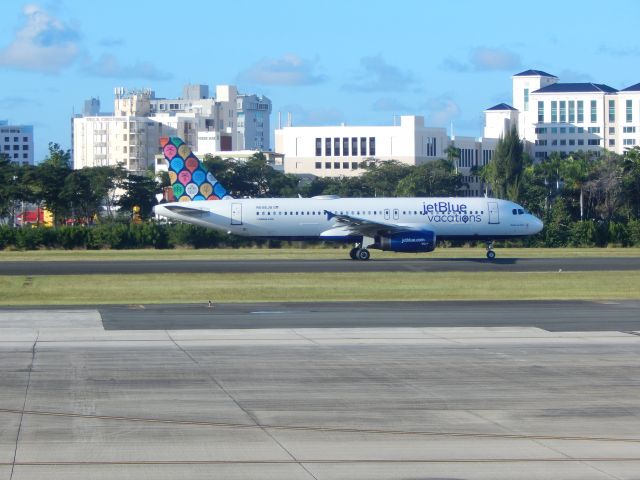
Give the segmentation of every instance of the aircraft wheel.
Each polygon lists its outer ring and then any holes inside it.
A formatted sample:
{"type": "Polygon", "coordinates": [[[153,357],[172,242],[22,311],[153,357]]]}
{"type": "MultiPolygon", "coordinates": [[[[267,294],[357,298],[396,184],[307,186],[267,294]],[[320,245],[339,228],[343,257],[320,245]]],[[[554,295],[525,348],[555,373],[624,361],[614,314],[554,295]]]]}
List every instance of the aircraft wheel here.
{"type": "Polygon", "coordinates": [[[349,253],[351,259],[353,260],[357,260],[357,255],[358,249],[356,248],[352,248],[349,253]]]}
{"type": "Polygon", "coordinates": [[[491,260],[495,259],[496,254],[495,253],[493,250],[488,250],[490,251],[487,251],[486,255],[489,260],[491,260]]]}
{"type": "Polygon", "coordinates": [[[370,259],[370,252],[366,249],[359,249],[357,252],[357,259],[360,260],[365,261],[370,259]]]}

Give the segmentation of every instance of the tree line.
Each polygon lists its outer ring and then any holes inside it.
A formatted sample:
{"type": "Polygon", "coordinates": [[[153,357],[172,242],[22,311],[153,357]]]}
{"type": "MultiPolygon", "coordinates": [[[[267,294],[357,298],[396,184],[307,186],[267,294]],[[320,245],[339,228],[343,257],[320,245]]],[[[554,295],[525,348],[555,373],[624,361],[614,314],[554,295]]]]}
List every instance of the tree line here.
{"type": "MultiPolygon", "coordinates": [[[[635,147],[620,155],[609,152],[574,152],[564,155],[556,153],[535,162],[526,152],[516,130],[512,129],[499,140],[493,158],[487,165],[474,167],[471,172],[483,181],[490,195],[516,201],[544,220],[545,228],[541,234],[524,241],[529,244],[553,246],[579,245],[640,244],[640,147],[635,147]]],[[[169,185],[168,174],[155,175],[153,171],[135,175],[121,167],[89,167],[75,171],[71,166],[69,153],[53,142],[44,161],[35,166],[23,166],[10,162],[8,158],[0,156],[0,218],[11,218],[26,204],[43,206],[52,212],[56,225],[68,223],[94,224],[110,220],[131,221],[133,206],[140,207],[139,217],[143,220],[151,217],[157,194],[169,185]]],[[[269,166],[264,155],[258,152],[244,162],[208,155],[203,158],[203,163],[234,197],[307,197],[332,194],[345,197],[448,196],[464,196],[469,188],[456,166],[460,151],[451,145],[445,152],[448,157],[413,166],[396,161],[365,160],[361,166],[362,174],[351,177],[302,178],[275,170],[269,166]]]]}

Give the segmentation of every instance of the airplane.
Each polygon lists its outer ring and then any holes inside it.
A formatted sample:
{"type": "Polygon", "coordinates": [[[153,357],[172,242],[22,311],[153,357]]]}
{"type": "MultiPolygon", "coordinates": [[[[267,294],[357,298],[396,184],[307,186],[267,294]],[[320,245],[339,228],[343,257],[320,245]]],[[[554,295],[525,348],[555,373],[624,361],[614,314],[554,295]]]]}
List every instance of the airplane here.
{"type": "Polygon", "coordinates": [[[351,259],[365,261],[370,259],[369,249],[398,252],[431,252],[436,248],[436,240],[454,240],[485,241],[487,246],[486,256],[490,260],[494,259],[493,241],[527,236],[541,232],[543,222],[521,206],[511,201],[487,197],[343,198],[333,195],[322,195],[309,198],[233,198],[207,169],[180,137],[163,137],[160,143],[169,167],[168,172],[176,201],[157,205],[154,209],[156,215],[182,222],[219,230],[236,235],[262,239],[334,241],[353,244],[350,254],[351,259]]]}

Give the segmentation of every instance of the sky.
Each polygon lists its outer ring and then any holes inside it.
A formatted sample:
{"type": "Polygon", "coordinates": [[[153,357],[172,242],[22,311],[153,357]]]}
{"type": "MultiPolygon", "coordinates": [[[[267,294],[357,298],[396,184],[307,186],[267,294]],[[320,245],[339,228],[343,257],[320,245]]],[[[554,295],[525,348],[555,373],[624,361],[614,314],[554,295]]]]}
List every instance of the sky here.
{"type": "Polygon", "coordinates": [[[53,0],[34,2],[3,0],[0,21],[0,120],[34,126],[36,163],[45,157],[49,141],[71,148],[71,114],[81,112],[84,99],[99,97],[103,111],[113,111],[113,88],[152,88],[158,97],[179,98],[184,84],[236,84],[240,92],[266,95],[273,102],[272,127],[277,125],[277,112],[292,113],[293,125],[391,125],[399,114],[423,115],[427,126],[453,128],[456,135],[482,136],[483,110],[501,102],[511,103],[511,75],[527,69],[539,69],[558,76],[561,82],[595,82],[621,88],[640,82],[640,47],[634,22],[640,12],[638,0],[581,1],[561,0],[528,2],[461,0],[330,0],[314,1],[263,0],[119,1],[53,0]]]}

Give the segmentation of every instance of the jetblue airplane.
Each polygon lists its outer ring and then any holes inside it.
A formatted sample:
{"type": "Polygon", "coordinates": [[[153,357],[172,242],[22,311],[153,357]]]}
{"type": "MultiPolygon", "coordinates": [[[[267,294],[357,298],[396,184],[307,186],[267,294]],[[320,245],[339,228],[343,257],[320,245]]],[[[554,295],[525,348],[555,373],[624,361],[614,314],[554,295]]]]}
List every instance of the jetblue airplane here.
{"type": "Polygon", "coordinates": [[[522,237],[538,233],[543,229],[542,221],[512,201],[481,197],[470,198],[442,197],[420,198],[341,198],[330,194],[308,198],[267,198],[233,199],[179,137],[165,137],[161,140],[164,156],[168,162],[173,194],[178,201],[157,205],[154,210],[157,215],[182,222],[220,230],[232,234],[254,238],[292,240],[324,240],[354,244],[349,254],[353,260],[369,260],[371,248],[385,251],[404,252],[432,252],[435,248],[437,240],[484,240],[487,245],[487,258],[494,259],[493,240],[522,237]]]}

